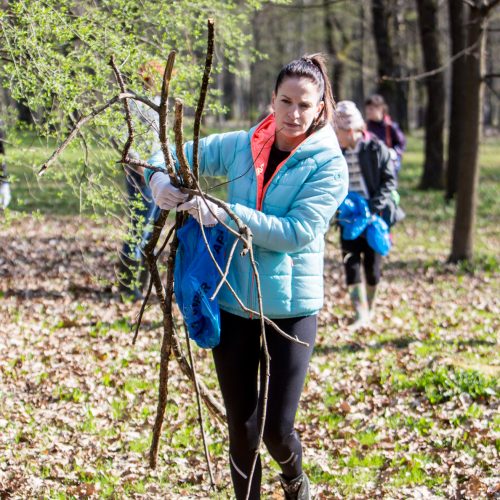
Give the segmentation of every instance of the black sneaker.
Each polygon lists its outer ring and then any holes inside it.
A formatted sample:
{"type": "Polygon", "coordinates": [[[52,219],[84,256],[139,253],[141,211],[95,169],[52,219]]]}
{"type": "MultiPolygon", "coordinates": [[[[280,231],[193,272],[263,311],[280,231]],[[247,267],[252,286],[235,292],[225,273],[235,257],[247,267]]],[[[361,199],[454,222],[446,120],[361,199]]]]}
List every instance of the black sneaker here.
{"type": "Polygon", "coordinates": [[[280,479],[282,487],[284,491],[286,500],[311,500],[310,491],[310,483],[307,474],[303,473],[296,478],[291,480],[287,480],[280,474],[280,479]]]}

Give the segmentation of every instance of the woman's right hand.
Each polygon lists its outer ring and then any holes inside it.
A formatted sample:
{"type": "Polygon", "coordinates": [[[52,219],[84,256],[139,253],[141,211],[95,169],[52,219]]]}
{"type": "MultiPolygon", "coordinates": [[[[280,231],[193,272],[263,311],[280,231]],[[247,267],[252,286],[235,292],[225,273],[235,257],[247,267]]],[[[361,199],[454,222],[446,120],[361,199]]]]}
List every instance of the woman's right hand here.
{"type": "Polygon", "coordinates": [[[183,193],[177,188],[172,185],[170,179],[169,175],[161,172],[155,172],[150,179],[149,184],[151,188],[153,198],[155,202],[161,209],[170,210],[176,208],[181,203],[185,202],[189,195],[183,193]]]}

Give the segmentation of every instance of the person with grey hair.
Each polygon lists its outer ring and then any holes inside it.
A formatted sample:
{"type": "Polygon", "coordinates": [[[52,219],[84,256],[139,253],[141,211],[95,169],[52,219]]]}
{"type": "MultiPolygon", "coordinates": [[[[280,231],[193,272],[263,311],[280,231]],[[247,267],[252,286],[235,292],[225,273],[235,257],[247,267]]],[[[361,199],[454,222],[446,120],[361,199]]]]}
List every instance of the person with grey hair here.
{"type": "MultiPolygon", "coordinates": [[[[385,209],[392,203],[391,194],[396,188],[396,180],[389,150],[379,139],[366,131],[365,123],[360,111],[352,101],[344,100],[337,104],[335,119],[335,131],[344,156],[348,164],[349,178],[349,192],[356,192],[367,200],[370,211],[374,214],[382,215],[385,209]]],[[[372,249],[363,234],[354,240],[344,239],[341,227],[341,245],[347,285],[355,314],[351,329],[355,330],[367,326],[374,314],[377,288],[381,275],[381,264],[382,256],[372,249]],[[361,265],[363,263],[366,285],[362,282],[361,265]]]]}

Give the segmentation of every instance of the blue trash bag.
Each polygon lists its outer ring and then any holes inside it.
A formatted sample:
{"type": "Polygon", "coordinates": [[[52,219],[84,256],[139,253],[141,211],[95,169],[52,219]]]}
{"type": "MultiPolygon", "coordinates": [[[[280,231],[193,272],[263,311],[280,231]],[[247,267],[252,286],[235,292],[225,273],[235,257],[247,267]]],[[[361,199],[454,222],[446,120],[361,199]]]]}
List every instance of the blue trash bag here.
{"type": "Polygon", "coordinates": [[[379,215],[372,215],[365,233],[368,244],[374,251],[384,256],[388,255],[391,248],[391,243],[389,227],[385,221],[379,215]]]}
{"type": "MultiPolygon", "coordinates": [[[[174,272],[174,289],[176,300],[186,322],[190,338],[194,340],[200,348],[211,348],[217,346],[220,340],[220,314],[217,299],[210,300],[220,279],[220,275],[206,247],[199,223],[193,217],[189,217],[182,228],[178,230],[177,234],[179,241],[176,257],[174,272]]],[[[226,259],[226,245],[229,234],[223,225],[218,224],[213,227],[205,227],[204,231],[211,250],[219,266],[224,270],[226,259]]]]}
{"type": "Polygon", "coordinates": [[[363,232],[367,226],[371,215],[367,202],[360,194],[350,191],[344,201],[339,208],[338,218],[339,222],[343,229],[342,236],[345,240],[353,240],[359,237],[363,232]]]}

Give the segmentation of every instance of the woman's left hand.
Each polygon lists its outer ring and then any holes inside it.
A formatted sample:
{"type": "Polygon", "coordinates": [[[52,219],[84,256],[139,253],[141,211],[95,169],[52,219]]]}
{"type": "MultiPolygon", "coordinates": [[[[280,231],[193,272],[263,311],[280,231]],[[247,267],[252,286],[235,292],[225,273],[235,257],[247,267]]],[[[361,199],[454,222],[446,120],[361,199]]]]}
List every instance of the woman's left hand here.
{"type": "Polygon", "coordinates": [[[208,199],[203,199],[201,196],[197,195],[190,200],[178,206],[176,211],[186,211],[196,219],[197,221],[205,226],[215,226],[219,221],[223,221],[226,217],[226,213],[224,209],[208,199]]]}

